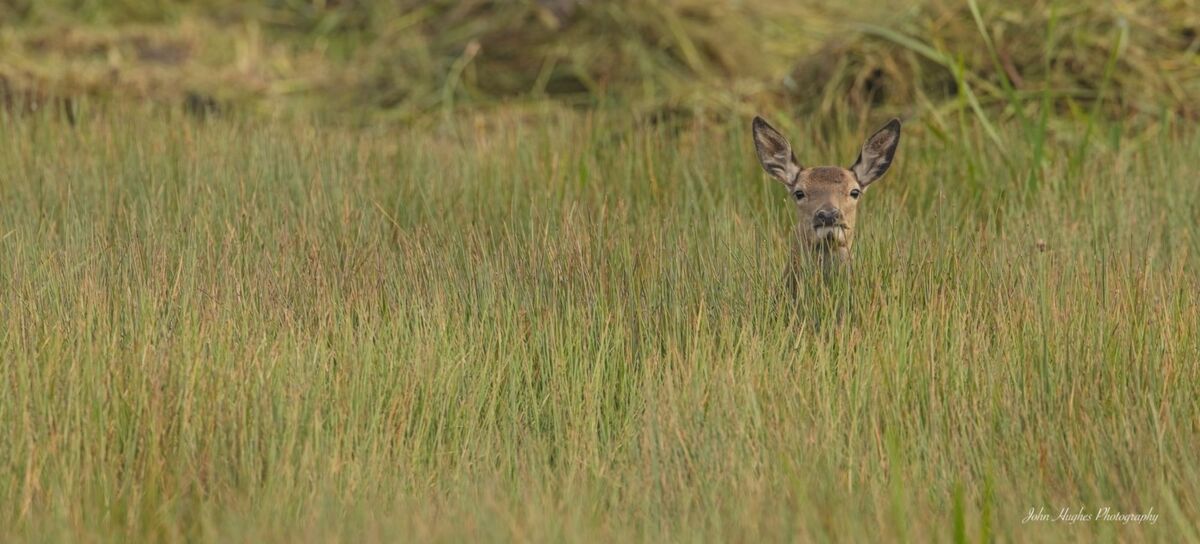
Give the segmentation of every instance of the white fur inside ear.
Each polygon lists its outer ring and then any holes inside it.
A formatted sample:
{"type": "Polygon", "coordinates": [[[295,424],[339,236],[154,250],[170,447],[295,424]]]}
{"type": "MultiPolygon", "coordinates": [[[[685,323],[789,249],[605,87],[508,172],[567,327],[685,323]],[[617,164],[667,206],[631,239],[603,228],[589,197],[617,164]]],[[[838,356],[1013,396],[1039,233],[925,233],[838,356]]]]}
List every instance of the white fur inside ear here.
{"type": "Polygon", "coordinates": [[[860,185],[864,189],[872,182],[882,177],[890,166],[899,143],[900,133],[900,122],[894,119],[868,138],[864,144],[857,160],[851,168],[857,178],[860,185]]]}
{"type": "Polygon", "coordinates": [[[795,159],[790,145],[784,136],[760,118],[755,118],[753,126],[753,133],[756,149],[761,165],[767,173],[786,184],[790,184],[801,169],[798,163],[795,159]]]}

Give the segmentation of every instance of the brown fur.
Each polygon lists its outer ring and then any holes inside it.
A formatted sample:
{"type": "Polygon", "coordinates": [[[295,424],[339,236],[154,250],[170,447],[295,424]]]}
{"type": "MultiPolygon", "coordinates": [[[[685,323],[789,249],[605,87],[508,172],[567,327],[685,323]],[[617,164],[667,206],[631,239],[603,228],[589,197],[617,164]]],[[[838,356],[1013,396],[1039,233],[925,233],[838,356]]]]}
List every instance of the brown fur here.
{"type": "Polygon", "coordinates": [[[848,262],[854,237],[858,203],[869,185],[881,177],[889,168],[899,142],[900,124],[895,118],[872,135],[864,144],[854,165],[848,168],[834,166],[804,167],[795,159],[790,145],[780,133],[760,118],[756,117],[753,124],[754,137],[760,161],[767,172],[785,185],[791,195],[799,216],[796,228],[796,250],[792,260],[793,276],[803,276],[802,271],[813,263],[826,272],[835,265],[848,262]]]}

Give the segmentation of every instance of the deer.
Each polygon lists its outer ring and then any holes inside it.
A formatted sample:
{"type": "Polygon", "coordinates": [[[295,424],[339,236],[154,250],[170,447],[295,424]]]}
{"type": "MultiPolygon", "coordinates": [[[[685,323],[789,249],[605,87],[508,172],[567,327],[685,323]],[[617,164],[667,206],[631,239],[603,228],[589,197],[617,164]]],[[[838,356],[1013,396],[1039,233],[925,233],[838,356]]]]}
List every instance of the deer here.
{"type": "Polygon", "coordinates": [[[886,173],[892,163],[900,138],[900,120],[893,118],[869,137],[863,145],[856,161],[848,168],[833,166],[804,167],[797,160],[787,139],[759,115],[752,122],[753,137],[759,161],[765,172],[785,186],[799,214],[792,257],[787,271],[788,283],[794,296],[800,279],[807,277],[806,271],[815,267],[827,279],[836,271],[849,269],[859,200],[869,187],[886,173]]]}

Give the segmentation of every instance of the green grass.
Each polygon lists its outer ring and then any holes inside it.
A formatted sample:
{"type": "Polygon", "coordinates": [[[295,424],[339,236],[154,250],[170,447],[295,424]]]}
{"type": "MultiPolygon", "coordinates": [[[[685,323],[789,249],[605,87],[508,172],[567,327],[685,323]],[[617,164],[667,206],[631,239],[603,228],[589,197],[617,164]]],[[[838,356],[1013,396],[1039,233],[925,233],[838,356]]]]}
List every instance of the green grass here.
{"type": "MultiPolygon", "coordinates": [[[[1134,142],[1097,125],[1084,144],[1083,128],[1031,135],[1000,122],[996,142],[966,120],[954,134],[909,122],[892,171],[863,198],[853,278],[828,287],[812,281],[798,305],[781,295],[792,213],[785,191],[760,173],[744,119],[670,128],[603,113],[510,112],[428,128],[358,130],[228,117],[199,122],[179,114],[130,110],[87,115],[74,128],[43,115],[0,122],[0,541],[385,541],[472,540],[597,541],[1200,541],[1200,309],[1199,187],[1194,176],[1200,136],[1168,127],[1134,142]],[[1097,509],[1159,513],[1158,523],[1021,524],[1030,507],[1097,509]]],[[[773,115],[808,164],[849,163],[871,124],[842,124],[823,136],[773,115]]]]}

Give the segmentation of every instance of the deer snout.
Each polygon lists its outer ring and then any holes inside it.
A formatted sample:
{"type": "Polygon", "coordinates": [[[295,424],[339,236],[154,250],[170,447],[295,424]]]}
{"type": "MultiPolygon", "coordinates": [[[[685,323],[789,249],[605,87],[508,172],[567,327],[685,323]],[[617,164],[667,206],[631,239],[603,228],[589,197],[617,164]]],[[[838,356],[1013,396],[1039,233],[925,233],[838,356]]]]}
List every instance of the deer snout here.
{"type": "Polygon", "coordinates": [[[825,208],[817,211],[814,216],[814,227],[830,227],[840,225],[842,222],[843,217],[841,211],[835,208],[825,208]]]}

